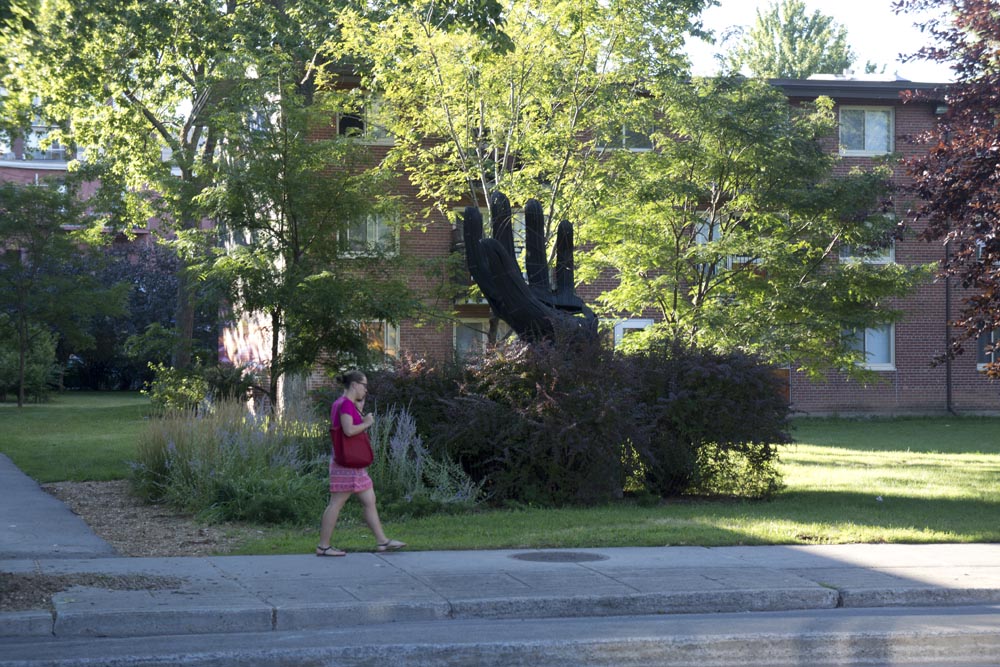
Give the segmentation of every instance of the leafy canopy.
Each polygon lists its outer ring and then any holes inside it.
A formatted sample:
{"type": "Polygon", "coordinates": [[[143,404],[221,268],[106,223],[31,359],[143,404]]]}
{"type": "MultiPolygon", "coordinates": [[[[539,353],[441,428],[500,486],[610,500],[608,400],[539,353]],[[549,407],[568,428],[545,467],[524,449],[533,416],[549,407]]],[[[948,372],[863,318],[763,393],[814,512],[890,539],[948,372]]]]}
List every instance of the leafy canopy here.
{"type": "Polygon", "coordinates": [[[353,61],[369,100],[367,110],[396,140],[388,159],[403,169],[429,207],[451,218],[453,208],[464,197],[485,208],[487,192],[497,189],[507,193],[516,207],[533,197],[543,202],[551,232],[560,218],[577,219],[588,211],[590,194],[602,149],[612,137],[620,143],[624,117],[643,83],[657,76],[677,76],[685,70],[681,52],[685,33],[700,32],[697,16],[707,0],[507,0],[502,6],[503,44],[481,30],[449,21],[447,12],[437,5],[398,5],[390,12],[355,10],[341,13],[341,34],[329,46],[334,62],[353,61]]]}
{"type": "Polygon", "coordinates": [[[595,215],[584,220],[578,235],[589,249],[580,263],[582,281],[613,274],[620,283],[599,298],[608,318],[627,313],[655,312],[663,321],[629,339],[629,344],[644,347],[657,339],[679,340],[720,349],[753,352],[777,364],[795,363],[815,374],[831,366],[855,373],[859,359],[843,332],[894,321],[890,298],[905,293],[926,273],[918,267],[838,260],[842,245],[876,256],[891,242],[896,224],[887,212],[887,168],[832,177],[837,158],[819,142],[836,128],[831,100],[822,98],[812,105],[791,106],[780,91],[761,81],[725,77],[652,86],[646,103],[662,129],[652,134],[654,151],[617,151],[600,188],[602,199],[595,215]]]}
{"type": "Polygon", "coordinates": [[[817,10],[810,15],[803,0],[775,0],[765,10],[757,9],[755,23],[741,43],[730,56],[729,63],[736,71],[745,68],[754,76],[764,78],[786,78],[803,79],[818,73],[841,74],[850,69],[857,57],[850,47],[846,28],[837,24],[831,17],[817,10]]]}

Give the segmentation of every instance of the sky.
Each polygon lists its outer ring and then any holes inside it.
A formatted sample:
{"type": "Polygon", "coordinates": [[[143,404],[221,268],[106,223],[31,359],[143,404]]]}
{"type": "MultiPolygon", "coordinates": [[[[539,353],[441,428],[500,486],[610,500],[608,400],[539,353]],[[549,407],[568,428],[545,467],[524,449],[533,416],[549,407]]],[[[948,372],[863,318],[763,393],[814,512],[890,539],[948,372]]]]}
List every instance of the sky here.
{"type": "MultiPolygon", "coordinates": [[[[911,81],[930,82],[944,82],[953,80],[952,72],[947,66],[923,61],[901,62],[898,54],[914,52],[927,40],[913,24],[919,16],[908,14],[895,14],[891,8],[892,0],[805,0],[808,15],[816,10],[833,17],[838,24],[847,28],[849,45],[858,56],[855,64],[859,73],[863,73],[864,64],[870,60],[886,67],[885,76],[889,78],[895,75],[911,81]]],[[[742,27],[747,30],[755,23],[757,9],[765,10],[774,0],[721,0],[720,6],[707,9],[702,16],[706,28],[715,31],[717,41],[729,28],[742,27]]],[[[711,74],[717,69],[712,55],[720,50],[718,46],[689,42],[688,51],[696,74],[711,74]]]]}

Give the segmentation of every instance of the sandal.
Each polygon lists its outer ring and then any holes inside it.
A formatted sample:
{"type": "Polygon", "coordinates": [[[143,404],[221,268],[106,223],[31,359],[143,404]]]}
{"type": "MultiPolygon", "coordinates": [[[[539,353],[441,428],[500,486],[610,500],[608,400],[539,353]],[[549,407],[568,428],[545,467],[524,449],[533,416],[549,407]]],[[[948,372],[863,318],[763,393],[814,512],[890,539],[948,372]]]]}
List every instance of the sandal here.
{"type": "Polygon", "coordinates": [[[389,539],[384,543],[377,543],[377,552],[397,551],[405,547],[406,543],[396,540],[389,539]]]}
{"type": "Polygon", "coordinates": [[[339,550],[331,546],[321,547],[323,546],[316,546],[316,556],[321,557],[342,557],[347,555],[346,551],[339,550]]]}

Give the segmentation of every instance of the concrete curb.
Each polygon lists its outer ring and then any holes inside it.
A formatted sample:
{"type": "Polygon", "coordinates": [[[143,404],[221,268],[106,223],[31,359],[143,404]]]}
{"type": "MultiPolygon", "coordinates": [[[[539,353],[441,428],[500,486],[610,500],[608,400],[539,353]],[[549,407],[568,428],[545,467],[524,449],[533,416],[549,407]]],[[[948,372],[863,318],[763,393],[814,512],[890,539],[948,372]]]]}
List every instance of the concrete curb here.
{"type": "Polygon", "coordinates": [[[377,664],[502,666],[543,664],[549,667],[605,665],[715,665],[719,666],[846,665],[988,665],[1000,654],[1000,631],[996,608],[957,608],[948,614],[936,609],[911,610],[900,615],[878,610],[828,610],[777,613],[618,617],[592,619],[486,620],[377,625],[304,633],[250,633],[207,636],[122,639],[0,643],[0,667],[90,667],[94,665],[218,667],[226,666],[283,667],[306,664],[369,665],[377,664]]]}

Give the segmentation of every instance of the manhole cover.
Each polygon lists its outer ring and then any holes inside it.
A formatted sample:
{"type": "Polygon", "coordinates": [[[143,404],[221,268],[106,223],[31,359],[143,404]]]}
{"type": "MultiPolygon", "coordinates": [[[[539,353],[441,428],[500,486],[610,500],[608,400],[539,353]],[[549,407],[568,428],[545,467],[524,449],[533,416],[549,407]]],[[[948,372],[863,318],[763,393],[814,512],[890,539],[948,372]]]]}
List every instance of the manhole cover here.
{"type": "Polygon", "coordinates": [[[567,563],[608,560],[607,556],[593,553],[554,551],[540,551],[521,553],[512,555],[511,558],[526,561],[567,563]]]}

